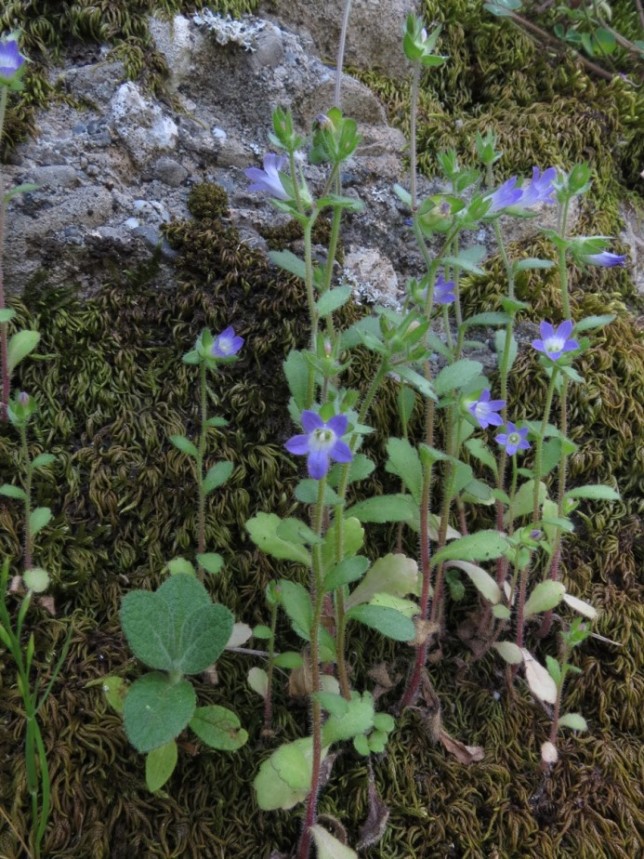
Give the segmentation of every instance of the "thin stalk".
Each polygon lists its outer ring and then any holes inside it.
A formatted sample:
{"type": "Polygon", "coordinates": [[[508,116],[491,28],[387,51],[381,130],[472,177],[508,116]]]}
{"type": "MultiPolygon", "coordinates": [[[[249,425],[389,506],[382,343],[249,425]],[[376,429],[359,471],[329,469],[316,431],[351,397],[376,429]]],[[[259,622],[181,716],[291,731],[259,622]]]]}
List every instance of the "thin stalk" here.
{"type": "Polygon", "coordinates": [[[537,523],[539,519],[539,494],[542,463],[543,446],[555,389],[555,385],[559,369],[555,364],[551,373],[549,385],[547,391],[543,418],[540,431],[535,446],[534,475],[533,506],[533,523],[537,523]]]}
{"type": "MultiPolygon", "coordinates": [[[[0,419],[5,422],[8,420],[8,405],[10,394],[10,375],[8,361],[8,322],[0,322],[0,356],[2,383],[2,401],[0,405],[0,419]]],[[[4,268],[3,264],[5,231],[6,209],[4,183],[4,178],[0,165],[0,310],[5,310],[6,302],[4,286],[4,268]]],[[[0,85],[0,145],[2,141],[5,114],[7,101],[7,87],[0,85]]]]}
{"type": "MultiPolygon", "coordinates": [[[[204,554],[206,546],[206,494],[204,488],[205,475],[204,470],[207,436],[207,372],[205,364],[201,363],[199,368],[200,374],[200,432],[198,449],[197,470],[198,496],[198,554],[204,554]]],[[[205,572],[200,562],[197,571],[199,580],[203,581],[205,572]]]]}
{"type": "Polygon", "coordinates": [[[278,610],[278,606],[276,602],[271,606],[271,618],[270,622],[271,636],[268,643],[267,687],[266,694],[264,701],[264,733],[268,734],[272,733],[273,700],[272,694],[274,670],[275,648],[275,639],[278,610]]]}
{"type": "Polygon", "coordinates": [[[25,518],[24,545],[24,571],[30,570],[33,566],[33,538],[30,521],[31,515],[32,478],[33,472],[29,455],[26,425],[22,424],[19,427],[22,456],[25,468],[26,475],[25,486],[25,505],[24,514],[25,518]]]}
{"type": "Polygon", "coordinates": [[[352,4],[352,0],[345,0],[344,10],[338,49],[336,67],[336,73],[334,97],[334,106],[341,109],[341,81],[343,72],[345,48],[351,9],[352,4]]]}
{"type": "MultiPolygon", "coordinates": [[[[317,814],[317,807],[320,785],[322,746],[322,708],[316,693],[320,691],[320,672],[319,637],[324,599],[323,580],[323,568],[321,548],[319,543],[313,547],[313,558],[311,582],[311,594],[313,605],[313,613],[310,636],[310,659],[312,690],[313,695],[311,705],[312,737],[313,746],[311,788],[308,798],[302,832],[297,853],[298,859],[308,859],[311,845],[311,827],[315,825],[317,814]]],[[[324,515],[324,495],[326,484],[326,477],[318,481],[318,495],[314,513],[313,529],[318,536],[322,535],[324,515]]]]}

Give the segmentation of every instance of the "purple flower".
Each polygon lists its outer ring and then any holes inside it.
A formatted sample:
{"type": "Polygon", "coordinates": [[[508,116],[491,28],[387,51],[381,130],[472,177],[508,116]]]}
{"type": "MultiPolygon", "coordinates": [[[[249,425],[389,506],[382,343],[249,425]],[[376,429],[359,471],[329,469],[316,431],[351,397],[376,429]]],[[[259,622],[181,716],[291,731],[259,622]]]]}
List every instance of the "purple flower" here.
{"type": "Polygon", "coordinates": [[[579,343],[574,339],[569,339],[574,326],[572,321],[566,320],[560,324],[555,331],[551,323],[543,321],[540,325],[540,329],[541,339],[537,339],[533,340],[531,345],[536,349],[544,354],[553,361],[557,361],[565,352],[573,351],[579,348],[579,343]]]}
{"type": "Polygon", "coordinates": [[[504,447],[508,455],[512,456],[520,450],[526,450],[530,448],[530,444],[527,440],[528,428],[518,429],[512,422],[507,422],[504,428],[505,432],[499,433],[494,439],[504,447]]]}
{"type": "Polygon", "coordinates": [[[615,254],[604,250],[603,252],[595,254],[582,255],[581,260],[588,264],[604,267],[611,267],[623,265],[626,257],[622,255],[615,254]]]}
{"type": "Polygon", "coordinates": [[[348,419],[344,414],[336,415],[326,422],[315,412],[308,410],[303,410],[301,417],[302,425],[306,434],[296,435],[289,439],[285,444],[286,450],[296,455],[306,455],[309,476],[314,479],[319,480],[326,476],[329,469],[331,460],[342,463],[352,462],[352,454],[350,448],[341,438],[347,431],[348,419]]]}
{"type": "Polygon", "coordinates": [[[236,356],[244,343],[244,338],[235,335],[234,327],[229,326],[216,337],[211,348],[211,355],[216,358],[230,358],[236,356]]]}
{"type": "Polygon", "coordinates": [[[492,194],[485,197],[486,200],[490,200],[491,204],[485,215],[489,215],[507,207],[514,205],[519,201],[522,195],[521,189],[516,187],[517,181],[516,176],[509,179],[496,191],[492,194]]]}
{"type": "Polygon", "coordinates": [[[553,166],[541,173],[539,167],[533,167],[533,172],[532,179],[528,185],[522,188],[522,193],[519,201],[519,205],[524,208],[541,203],[551,203],[555,202],[554,197],[556,190],[554,183],[557,176],[557,171],[553,166]]]}
{"type": "Polygon", "coordinates": [[[490,389],[485,389],[481,394],[478,400],[467,405],[467,409],[483,430],[490,426],[502,426],[503,422],[501,416],[496,413],[506,407],[506,402],[502,400],[490,400],[490,389]]]}
{"type": "Polygon", "coordinates": [[[0,41],[0,80],[3,78],[7,79],[12,77],[26,60],[20,54],[17,41],[13,39],[5,41],[0,41]]]}
{"type": "Polygon", "coordinates": [[[442,274],[437,277],[434,288],[434,300],[436,304],[445,305],[453,303],[456,299],[455,290],[455,281],[445,281],[445,280],[442,274]]]}
{"type": "Polygon", "coordinates": [[[245,174],[252,184],[249,187],[248,191],[266,192],[272,196],[282,200],[286,200],[290,198],[283,186],[281,178],[279,174],[285,170],[288,164],[287,159],[283,156],[279,156],[273,153],[267,153],[264,157],[263,161],[264,169],[252,167],[245,170],[245,174]]]}

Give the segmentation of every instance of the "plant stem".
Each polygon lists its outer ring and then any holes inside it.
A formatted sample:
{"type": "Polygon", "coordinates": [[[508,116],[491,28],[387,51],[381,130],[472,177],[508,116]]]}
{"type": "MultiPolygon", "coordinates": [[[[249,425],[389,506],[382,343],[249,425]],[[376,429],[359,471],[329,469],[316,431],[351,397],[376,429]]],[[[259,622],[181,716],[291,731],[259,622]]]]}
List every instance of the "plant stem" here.
{"type": "MultiPolygon", "coordinates": [[[[6,422],[8,418],[8,405],[10,394],[10,375],[8,361],[8,322],[0,322],[0,358],[2,381],[2,401],[0,405],[0,420],[6,422]]],[[[0,310],[5,310],[6,302],[4,286],[4,268],[3,264],[5,231],[6,209],[4,182],[4,178],[0,165],[0,310]]],[[[5,114],[7,101],[7,87],[0,85],[0,145],[2,141],[5,114]]]]}
{"type": "MultiPolygon", "coordinates": [[[[311,845],[311,827],[315,825],[317,814],[317,805],[320,788],[320,780],[322,749],[322,708],[316,693],[320,692],[320,673],[319,636],[324,598],[323,581],[323,568],[321,548],[319,543],[313,547],[313,558],[311,584],[311,594],[313,605],[313,614],[310,633],[310,659],[312,690],[312,740],[313,744],[311,788],[308,798],[302,833],[297,853],[298,859],[308,859],[311,845]]],[[[318,481],[318,496],[314,514],[314,530],[317,535],[321,537],[324,514],[324,495],[326,484],[326,477],[318,481]]]]}
{"type": "Polygon", "coordinates": [[[352,4],[352,0],[345,0],[344,10],[338,49],[336,67],[336,73],[334,97],[334,106],[341,109],[341,84],[344,62],[345,47],[351,9],[352,4]]]}
{"type": "MultiPolygon", "coordinates": [[[[206,546],[206,494],[204,490],[204,466],[207,438],[207,373],[205,364],[201,363],[199,368],[200,376],[200,431],[198,451],[197,470],[198,494],[198,554],[204,554],[206,546]]],[[[205,572],[202,564],[198,563],[198,580],[203,581],[205,572]]]]}

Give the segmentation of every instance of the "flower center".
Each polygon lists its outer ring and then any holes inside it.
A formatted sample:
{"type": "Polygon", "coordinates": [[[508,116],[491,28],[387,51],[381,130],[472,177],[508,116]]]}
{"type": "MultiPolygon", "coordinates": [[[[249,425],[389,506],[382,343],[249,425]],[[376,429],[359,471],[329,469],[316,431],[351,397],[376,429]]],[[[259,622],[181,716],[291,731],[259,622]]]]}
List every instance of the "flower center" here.
{"type": "Polygon", "coordinates": [[[508,442],[512,445],[516,445],[520,442],[521,438],[520,434],[518,433],[510,433],[508,436],[508,442]]]}
{"type": "Polygon", "coordinates": [[[565,342],[563,338],[557,336],[553,336],[547,340],[546,345],[547,351],[550,353],[559,352],[563,351],[564,346],[565,342]]]}
{"type": "Polygon", "coordinates": [[[332,429],[325,428],[315,429],[311,438],[311,448],[315,450],[326,450],[332,447],[336,439],[335,434],[332,429]]]}

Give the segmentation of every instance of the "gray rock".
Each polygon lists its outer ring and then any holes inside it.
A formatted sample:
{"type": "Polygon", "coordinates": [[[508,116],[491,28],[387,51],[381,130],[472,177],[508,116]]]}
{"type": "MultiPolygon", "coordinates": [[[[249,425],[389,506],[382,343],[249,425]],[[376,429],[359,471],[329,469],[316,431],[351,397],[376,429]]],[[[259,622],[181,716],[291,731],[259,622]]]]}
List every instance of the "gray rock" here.
{"type": "Polygon", "coordinates": [[[179,187],[185,180],[189,174],[188,169],[179,162],[166,156],[161,156],[154,165],[154,173],[157,178],[165,184],[174,187],[179,187]]]}

